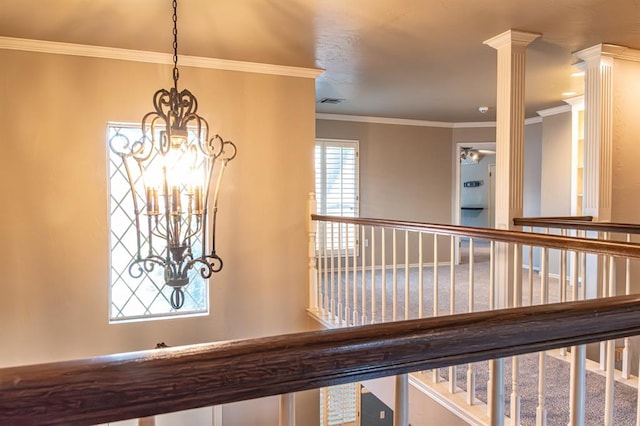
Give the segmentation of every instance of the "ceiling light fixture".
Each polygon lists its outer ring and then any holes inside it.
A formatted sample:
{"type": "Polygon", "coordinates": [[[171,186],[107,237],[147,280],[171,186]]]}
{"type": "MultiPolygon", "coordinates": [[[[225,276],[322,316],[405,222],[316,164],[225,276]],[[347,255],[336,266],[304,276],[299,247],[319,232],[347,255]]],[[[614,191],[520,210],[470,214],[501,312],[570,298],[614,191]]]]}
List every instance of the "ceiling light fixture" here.
{"type": "Polygon", "coordinates": [[[130,275],[136,279],[158,267],[163,268],[165,285],[172,288],[170,303],[175,310],[183,306],[185,297],[183,289],[197,273],[205,280],[223,268],[223,261],[215,252],[215,233],[217,206],[221,181],[225,167],[236,155],[236,146],[218,135],[209,138],[209,126],[207,121],[197,113],[198,101],[188,89],[178,90],[177,0],[173,0],[173,87],[156,91],[153,97],[153,110],[144,116],[141,123],[142,138],[132,143],[120,132],[109,140],[110,149],[121,157],[124,164],[131,190],[137,239],[137,249],[129,268],[130,275]],[[207,253],[207,244],[211,244],[211,251],[207,253]],[[211,225],[210,237],[206,232],[211,225]]]}

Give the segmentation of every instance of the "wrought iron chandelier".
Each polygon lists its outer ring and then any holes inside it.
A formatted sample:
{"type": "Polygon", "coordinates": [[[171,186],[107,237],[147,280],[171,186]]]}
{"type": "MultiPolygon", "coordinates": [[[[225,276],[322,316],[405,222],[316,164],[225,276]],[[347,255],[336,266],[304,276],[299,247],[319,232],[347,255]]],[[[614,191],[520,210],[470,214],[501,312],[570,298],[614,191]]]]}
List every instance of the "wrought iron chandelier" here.
{"type": "Polygon", "coordinates": [[[110,149],[122,158],[133,198],[133,204],[137,242],[137,251],[129,267],[129,274],[136,279],[158,267],[163,268],[165,285],[172,288],[170,303],[174,309],[180,309],[185,302],[184,287],[190,283],[189,271],[197,271],[204,280],[222,269],[223,263],[215,249],[215,229],[219,190],[225,166],[236,156],[236,147],[231,141],[227,141],[217,134],[209,139],[209,123],[197,113],[198,101],[189,90],[178,91],[177,0],[173,0],[173,88],[157,90],[153,97],[153,110],[144,116],[141,123],[142,137],[133,143],[123,134],[117,134],[109,140],[110,149]],[[207,230],[209,218],[211,228],[210,239],[211,251],[207,254],[207,230]]]}

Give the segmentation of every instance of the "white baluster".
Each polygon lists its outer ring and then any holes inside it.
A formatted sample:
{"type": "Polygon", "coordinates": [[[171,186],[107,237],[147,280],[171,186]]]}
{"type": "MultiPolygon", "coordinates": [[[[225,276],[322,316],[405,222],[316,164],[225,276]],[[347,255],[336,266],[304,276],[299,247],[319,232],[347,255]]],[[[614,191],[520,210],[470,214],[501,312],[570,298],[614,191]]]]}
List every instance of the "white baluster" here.
{"type": "Polygon", "coordinates": [[[489,286],[490,290],[489,299],[489,309],[494,311],[495,307],[495,297],[496,293],[495,284],[495,241],[490,241],[490,251],[489,268],[490,266],[489,275],[489,286]]]}
{"type": "MultiPolygon", "coordinates": [[[[606,356],[606,375],[605,398],[605,413],[604,422],[605,426],[609,426],[613,425],[614,395],[614,387],[615,379],[614,375],[615,371],[615,340],[610,340],[606,342],[607,355],[606,356]]],[[[609,256],[608,269],[608,280],[609,284],[608,289],[608,296],[616,296],[615,285],[615,261],[613,256],[609,256]]]]}
{"type": "MultiPolygon", "coordinates": [[[[586,369],[585,363],[586,345],[572,346],[571,351],[570,380],[570,419],[569,426],[579,426],[584,424],[585,416],[585,391],[586,369]]],[[[572,286],[572,300],[575,301],[579,298],[578,287],[579,253],[574,252],[573,257],[571,278],[572,286]]]]}
{"type": "Polygon", "coordinates": [[[358,229],[356,225],[353,225],[354,245],[352,264],[353,266],[353,279],[352,286],[353,307],[352,312],[353,318],[352,323],[354,326],[358,324],[359,315],[358,311],[357,296],[357,249],[360,245],[357,240],[358,231],[356,230],[358,229]]]}
{"type": "MultiPolygon", "coordinates": [[[[434,234],[433,237],[434,240],[433,245],[434,258],[433,263],[433,316],[435,317],[439,316],[439,293],[438,289],[439,285],[438,252],[438,234],[434,234]]],[[[439,371],[437,368],[432,370],[432,379],[434,383],[439,383],[439,371]]]]}
{"type": "Polygon", "coordinates": [[[405,291],[404,289],[405,295],[405,320],[409,319],[409,235],[408,231],[405,231],[405,291]]]}
{"type": "Polygon", "coordinates": [[[323,260],[324,266],[323,270],[324,274],[323,287],[323,313],[326,319],[329,315],[329,292],[328,285],[329,287],[328,264],[328,257],[327,253],[328,247],[327,222],[324,222],[323,225],[323,260]]]}
{"type": "MultiPolygon", "coordinates": [[[[560,253],[560,302],[566,302],[566,290],[567,272],[567,250],[561,250],[560,253]]],[[[564,357],[566,354],[566,348],[562,347],[560,350],[560,355],[564,357]]],[[[567,231],[563,228],[561,232],[563,237],[567,237],[567,231]]]]}
{"type": "Polygon", "coordinates": [[[331,320],[335,321],[337,317],[336,314],[336,281],[335,276],[336,274],[334,262],[335,262],[335,256],[334,245],[335,241],[334,236],[334,224],[335,223],[331,222],[330,233],[330,251],[329,249],[330,257],[330,310],[331,320]]]}
{"type": "Polygon", "coordinates": [[[381,251],[382,249],[381,258],[382,282],[381,281],[382,294],[381,321],[384,322],[386,321],[386,235],[385,228],[381,228],[381,251]]]}
{"type": "MultiPolygon", "coordinates": [[[[468,295],[468,312],[470,313],[474,312],[474,238],[469,238],[469,254],[468,258],[469,266],[468,295]]],[[[473,405],[475,401],[475,375],[473,365],[473,363],[468,363],[467,372],[467,404],[473,405]]]]}
{"type": "MultiPolygon", "coordinates": [[[[630,359],[629,344],[630,342],[629,337],[624,337],[624,346],[622,354],[622,372],[621,374],[623,379],[630,379],[630,365],[631,361],[630,359]]],[[[630,268],[630,258],[625,258],[625,295],[631,295],[630,268]]],[[[626,242],[631,244],[631,234],[626,234],[626,242]]]]}
{"type": "MultiPolygon", "coordinates": [[[[602,288],[602,297],[607,297],[609,294],[609,286],[607,281],[609,276],[607,269],[608,269],[608,265],[604,256],[599,256],[599,263],[602,267],[602,282],[601,280],[602,288]]],[[[599,361],[601,370],[606,372],[607,364],[607,360],[606,358],[608,350],[607,349],[607,342],[603,340],[600,344],[599,361]]],[[[600,238],[607,240],[608,233],[605,232],[600,235],[600,238]]]]}
{"type": "MultiPolygon", "coordinates": [[[[534,305],[534,296],[533,273],[533,258],[534,246],[530,244],[529,249],[529,253],[528,259],[529,265],[528,274],[529,296],[529,304],[530,306],[534,305]]],[[[534,227],[531,227],[532,232],[534,227]]]]}
{"type": "MultiPolygon", "coordinates": [[[[361,323],[363,325],[367,323],[366,306],[366,248],[364,243],[362,247],[361,260],[361,316],[362,314],[361,323]]],[[[361,225],[361,241],[365,242],[365,227],[361,225]]]]}
{"type": "MultiPolygon", "coordinates": [[[[453,235],[450,238],[450,290],[449,288],[450,296],[450,314],[455,314],[455,247],[456,239],[453,235]]],[[[450,366],[449,369],[449,386],[448,388],[450,393],[455,393],[457,388],[456,366],[450,366]]]]}
{"type": "MultiPolygon", "coordinates": [[[[566,296],[567,288],[566,290],[567,274],[567,250],[561,250],[560,253],[560,302],[567,302],[566,296]]],[[[567,232],[564,228],[562,231],[562,236],[567,236],[567,232]]],[[[564,356],[564,347],[562,350],[564,356]]]]}
{"type": "Polygon", "coordinates": [[[342,287],[342,276],[343,272],[342,267],[342,252],[343,248],[342,239],[342,232],[343,224],[339,222],[338,227],[338,242],[337,265],[337,320],[339,325],[343,327],[343,307],[342,298],[343,294],[342,287]]]}
{"type": "Polygon", "coordinates": [[[504,358],[490,360],[490,373],[488,402],[490,422],[491,426],[500,426],[504,425],[504,358]]]}
{"type": "MultiPolygon", "coordinates": [[[[538,393],[538,405],[536,411],[536,426],[544,426],[547,424],[546,415],[545,398],[546,376],[546,352],[539,352],[539,370],[538,393]]],[[[541,251],[541,303],[544,304],[548,303],[548,273],[547,269],[548,255],[548,249],[544,246],[541,251]]]]}
{"type": "Polygon", "coordinates": [[[585,365],[586,353],[586,345],[580,345],[571,347],[571,368],[570,373],[571,377],[570,392],[570,419],[569,426],[582,426],[585,422],[585,381],[586,369],[585,365]]]}
{"type": "Polygon", "coordinates": [[[419,306],[418,310],[418,314],[419,318],[423,318],[424,291],[423,274],[423,234],[421,231],[418,235],[418,243],[419,247],[418,256],[418,287],[419,291],[418,300],[419,306]]]}
{"type": "Polygon", "coordinates": [[[394,228],[392,231],[392,249],[393,253],[392,266],[393,275],[392,282],[393,287],[392,298],[392,320],[395,321],[397,320],[397,266],[397,240],[396,231],[394,228]]]}
{"type": "Polygon", "coordinates": [[[344,254],[345,260],[344,275],[345,279],[344,286],[344,316],[347,327],[352,320],[350,311],[349,300],[350,283],[349,282],[349,247],[350,239],[349,224],[345,224],[345,250],[344,254]]]}
{"type": "Polygon", "coordinates": [[[409,424],[408,406],[409,396],[409,387],[408,374],[403,374],[396,376],[395,395],[394,426],[408,426],[409,424]]]}
{"type": "MultiPolygon", "coordinates": [[[[489,379],[487,383],[488,394],[487,395],[487,402],[488,412],[492,425],[499,424],[503,424],[504,414],[504,392],[503,373],[502,369],[503,365],[503,360],[489,360],[489,379]],[[500,371],[495,370],[499,367],[500,371]],[[498,384],[496,380],[501,381],[498,384]],[[501,419],[498,423],[498,419],[501,419]]],[[[494,263],[495,255],[495,243],[492,239],[490,242],[489,277],[489,310],[495,310],[495,294],[496,296],[494,263]]]]}
{"type": "Polygon", "coordinates": [[[375,273],[376,275],[375,266],[375,250],[376,246],[375,241],[375,228],[372,226],[370,230],[371,232],[371,322],[372,324],[376,323],[376,286],[375,273]]]}
{"type": "MultiPolygon", "coordinates": [[[[521,418],[521,397],[519,394],[518,378],[519,372],[519,356],[512,356],[512,392],[510,396],[510,414],[513,425],[519,425],[521,418]]],[[[522,304],[522,294],[516,290],[521,287],[522,266],[521,255],[521,249],[518,244],[514,244],[514,248],[513,252],[514,258],[514,284],[513,307],[520,307],[522,304]]]]}
{"type": "Polygon", "coordinates": [[[279,426],[295,426],[295,400],[294,393],[290,393],[286,394],[281,394],[280,397],[279,422],[279,426]]]}

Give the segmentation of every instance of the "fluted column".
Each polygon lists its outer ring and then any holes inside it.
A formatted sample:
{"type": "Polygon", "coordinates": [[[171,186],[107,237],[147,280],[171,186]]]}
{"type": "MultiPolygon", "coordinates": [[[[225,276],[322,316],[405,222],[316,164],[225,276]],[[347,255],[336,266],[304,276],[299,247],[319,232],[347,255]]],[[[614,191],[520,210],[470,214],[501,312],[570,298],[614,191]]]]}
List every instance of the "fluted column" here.
{"type": "MultiPolygon", "coordinates": [[[[483,42],[497,50],[497,87],[496,110],[497,114],[496,133],[496,200],[495,221],[497,229],[512,229],[512,218],[522,216],[523,208],[524,121],[526,46],[541,35],[539,34],[510,30],[483,42]]],[[[514,285],[509,288],[509,277],[513,277],[506,265],[512,263],[505,244],[497,248],[497,307],[511,306],[518,297],[514,297],[513,290],[518,291],[514,285]]]]}
{"type": "MultiPolygon", "coordinates": [[[[496,147],[496,196],[495,223],[497,229],[513,229],[512,218],[522,216],[523,210],[525,87],[526,47],[541,34],[537,34],[510,30],[483,42],[497,50],[496,147]]],[[[520,246],[514,247],[505,243],[496,244],[495,283],[495,299],[497,308],[520,306],[522,302],[521,273],[515,273],[516,268],[521,268],[522,250],[520,246]],[[518,259],[519,265],[514,265],[514,259],[518,259]]],[[[490,420],[492,425],[502,425],[504,421],[504,392],[503,361],[493,362],[490,393],[490,420]]],[[[514,357],[513,391],[511,395],[511,416],[515,424],[519,424],[519,410],[520,398],[517,392],[517,361],[514,357]]]]}
{"type": "Polygon", "coordinates": [[[598,221],[611,221],[613,132],[613,62],[612,49],[608,49],[606,45],[600,44],[574,53],[577,57],[583,60],[585,65],[585,92],[584,96],[585,108],[584,173],[583,211],[585,215],[592,215],[598,221]]]}

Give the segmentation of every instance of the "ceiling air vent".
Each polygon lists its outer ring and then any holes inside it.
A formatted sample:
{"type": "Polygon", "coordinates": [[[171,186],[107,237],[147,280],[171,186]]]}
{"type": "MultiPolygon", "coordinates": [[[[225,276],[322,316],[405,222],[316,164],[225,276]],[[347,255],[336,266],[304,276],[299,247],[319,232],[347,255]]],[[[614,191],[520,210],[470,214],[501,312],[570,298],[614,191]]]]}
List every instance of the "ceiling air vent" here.
{"type": "Polygon", "coordinates": [[[336,98],[332,98],[326,97],[319,100],[318,99],[318,103],[325,104],[339,104],[343,102],[344,100],[345,99],[336,98]]]}

